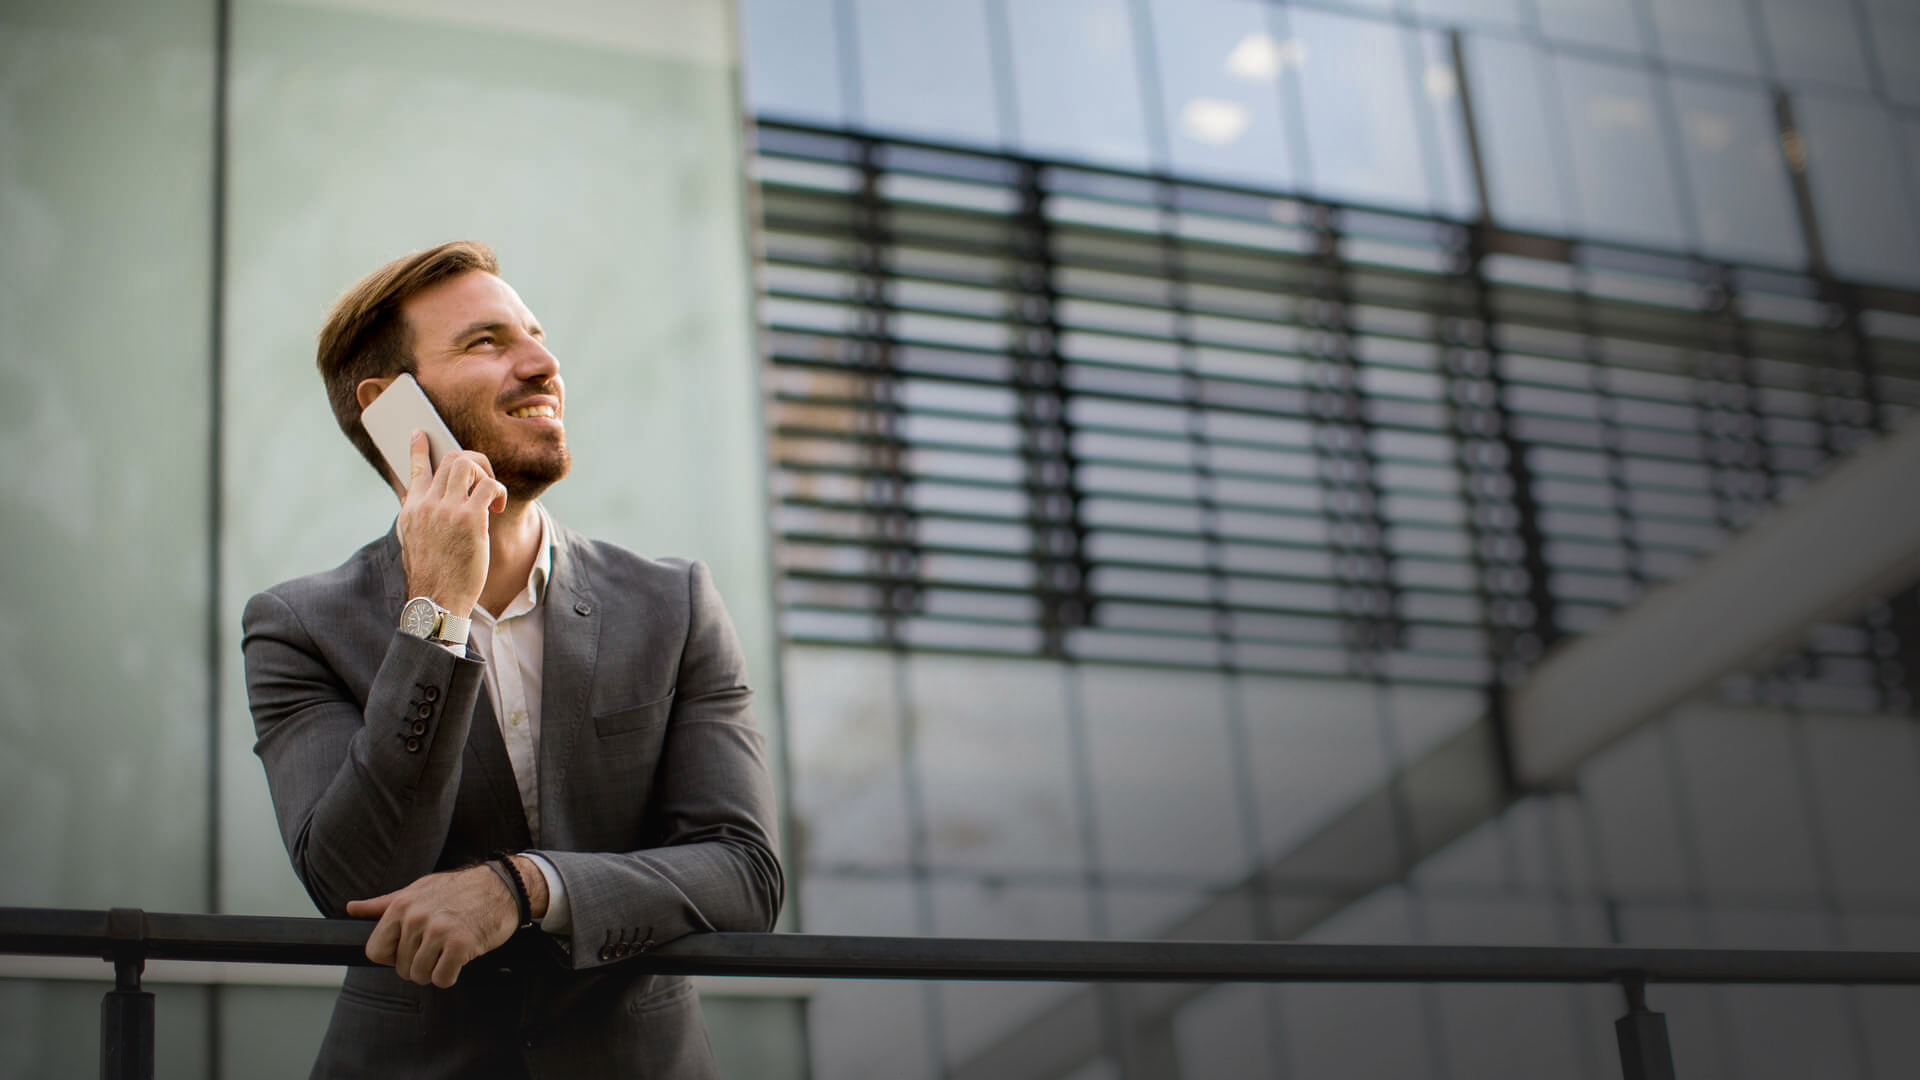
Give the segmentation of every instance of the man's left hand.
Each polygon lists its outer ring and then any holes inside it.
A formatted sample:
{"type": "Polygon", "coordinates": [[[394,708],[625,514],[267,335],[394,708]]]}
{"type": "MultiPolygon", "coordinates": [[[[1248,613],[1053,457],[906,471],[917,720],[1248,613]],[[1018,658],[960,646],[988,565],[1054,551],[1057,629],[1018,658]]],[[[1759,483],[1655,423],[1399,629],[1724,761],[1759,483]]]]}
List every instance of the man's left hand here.
{"type": "Polygon", "coordinates": [[[348,916],[380,919],[369,938],[364,952],[375,964],[392,965],[401,978],[417,984],[451,988],[465,964],[507,942],[519,922],[517,901],[500,877],[486,864],[424,876],[398,891],[346,904],[348,916]]]}

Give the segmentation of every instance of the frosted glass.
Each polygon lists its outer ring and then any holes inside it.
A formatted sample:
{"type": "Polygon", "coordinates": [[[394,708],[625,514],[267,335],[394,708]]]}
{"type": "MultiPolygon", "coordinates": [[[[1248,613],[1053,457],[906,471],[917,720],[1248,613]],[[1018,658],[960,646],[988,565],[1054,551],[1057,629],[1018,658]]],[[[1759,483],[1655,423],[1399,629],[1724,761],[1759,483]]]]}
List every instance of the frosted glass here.
{"type": "MultiPolygon", "coordinates": [[[[208,599],[213,32],[212,3],[199,0],[158,3],[8,4],[0,13],[0,372],[9,388],[0,407],[0,562],[0,791],[0,905],[201,909],[207,902],[208,599]]],[[[12,1013],[0,1009],[0,1046],[12,1013]]]]}

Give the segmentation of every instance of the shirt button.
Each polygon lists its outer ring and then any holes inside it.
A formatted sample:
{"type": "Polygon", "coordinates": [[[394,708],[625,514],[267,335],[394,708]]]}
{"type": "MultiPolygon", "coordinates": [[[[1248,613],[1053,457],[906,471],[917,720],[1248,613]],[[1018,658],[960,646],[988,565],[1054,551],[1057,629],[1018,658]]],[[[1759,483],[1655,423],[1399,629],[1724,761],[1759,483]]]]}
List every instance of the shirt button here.
{"type": "Polygon", "coordinates": [[[510,718],[510,723],[514,726],[518,726],[525,720],[525,715],[523,711],[517,709],[512,711],[510,718]]]}

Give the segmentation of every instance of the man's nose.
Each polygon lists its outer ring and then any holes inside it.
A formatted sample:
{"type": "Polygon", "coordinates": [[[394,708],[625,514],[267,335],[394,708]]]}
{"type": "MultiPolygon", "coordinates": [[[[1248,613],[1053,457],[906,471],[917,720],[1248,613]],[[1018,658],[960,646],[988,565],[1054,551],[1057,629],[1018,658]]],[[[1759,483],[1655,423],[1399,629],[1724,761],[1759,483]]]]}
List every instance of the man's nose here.
{"type": "Polygon", "coordinates": [[[539,339],[527,338],[518,358],[516,374],[524,381],[538,381],[556,376],[559,371],[559,363],[557,358],[539,339]]]}

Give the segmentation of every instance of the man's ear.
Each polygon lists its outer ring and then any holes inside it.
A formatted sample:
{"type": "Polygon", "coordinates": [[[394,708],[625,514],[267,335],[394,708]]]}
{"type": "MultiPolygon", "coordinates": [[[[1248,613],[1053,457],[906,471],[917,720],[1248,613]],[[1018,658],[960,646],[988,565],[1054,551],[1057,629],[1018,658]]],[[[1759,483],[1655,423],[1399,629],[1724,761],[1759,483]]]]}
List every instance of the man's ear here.
{"type": "Polygon", "coordinates": [[[356,385],[356,397],[360,408],[364,411],[398,376],[387,376],[364,379],[356,385]]]}

